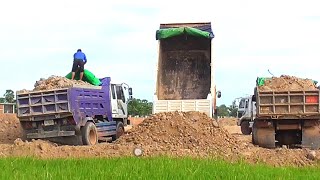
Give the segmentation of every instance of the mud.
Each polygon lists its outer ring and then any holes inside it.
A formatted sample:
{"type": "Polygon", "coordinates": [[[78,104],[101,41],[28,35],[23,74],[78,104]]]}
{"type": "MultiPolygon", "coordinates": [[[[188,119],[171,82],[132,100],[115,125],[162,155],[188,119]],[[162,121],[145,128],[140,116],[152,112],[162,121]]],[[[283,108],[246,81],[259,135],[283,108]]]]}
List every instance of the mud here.
{"type": "Polygon", "coordinates": [[[285,75],[283,75],[279,77],[273,77],[270,79],[266,80],[264,85],[259,87],[258,90],[261,91],[269,91],[273,90],[274,91],[286,91],[293,90],[297,91],[310,90],[317,90],[317,88],[312,79],[304,79],[293,76],[285,75]]]}

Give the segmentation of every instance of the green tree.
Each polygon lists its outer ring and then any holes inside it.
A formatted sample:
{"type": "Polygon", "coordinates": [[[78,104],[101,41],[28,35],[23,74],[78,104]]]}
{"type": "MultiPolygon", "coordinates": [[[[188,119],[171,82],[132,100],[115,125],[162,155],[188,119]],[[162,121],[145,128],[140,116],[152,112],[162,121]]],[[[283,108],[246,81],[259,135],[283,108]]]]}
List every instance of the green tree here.
{"type": "Polygon", "coordinates": [[[5,103],[5,98],[4,97],[0,97],[0,103],[5,103]]]}
{"type": "Polygon", "coordinates": [[[233,117],[237,117],[237,113],[238,109],[236,102],[236,100],[235,100],[231,103],[233,104],[229,106],[228,109],[229,112],[229,116],[233,117]]]}
{"type": "Polygon", "coordinates": [[[229,111],[229,116],[233,117],[237,117],[237,114],[238,108],[234,106],[230,105],[228,109],[229,111]]]}
{"type": "Polygon", "coordinates": [[[150,115],[152,112],[152,106],[153,104],[144,99],[143,100],[134,98],[134,99],[131,100],[128,105],[128,114],[134,116],[138,115],[141,116],[150,115]]]}
{"type": "Polygon", "coordinates": [[[224,104],[223,104],[217,107],[217,115],[220,116],[228,116],[229,115],[229,111],[228,107],[224,104]]]}
{"type": "Polygon", "coordinates": [[[13,91],[10,89],[5,91],[7,92],[3,95],[6,103],[14,103],[15,101],[15,96],[14,91],[13,91]]]}

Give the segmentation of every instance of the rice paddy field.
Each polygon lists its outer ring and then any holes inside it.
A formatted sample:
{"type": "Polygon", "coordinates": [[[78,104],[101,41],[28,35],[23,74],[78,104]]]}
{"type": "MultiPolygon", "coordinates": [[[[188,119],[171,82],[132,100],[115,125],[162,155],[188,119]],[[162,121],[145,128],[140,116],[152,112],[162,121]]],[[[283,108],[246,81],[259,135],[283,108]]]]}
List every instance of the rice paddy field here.
{"type": "Polygon", "coordinates": [[[251,165],[243,162],[230,163],[222,160],[212,159],[179,158],[159,157],[145,158],[139,157],[125,157],[121,158],[96,158],[74,159],[54,159],[48,160],[32,158],[4,158],[0,159],[0,169],[1,167],[0,179],[17,179],[21,180],[26,179],[102,179],[303,179],[319,179],[320,175],[320,170],[318,166],[306,167],[276,167],[260,164],[251,165]]]}

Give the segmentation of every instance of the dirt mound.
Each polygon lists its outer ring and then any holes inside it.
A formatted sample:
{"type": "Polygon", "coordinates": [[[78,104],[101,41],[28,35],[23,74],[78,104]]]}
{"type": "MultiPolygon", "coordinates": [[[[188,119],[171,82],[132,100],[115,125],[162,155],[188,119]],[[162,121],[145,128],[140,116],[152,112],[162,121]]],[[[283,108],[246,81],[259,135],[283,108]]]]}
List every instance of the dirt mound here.
{"type": "Polygon", "coordinates": [[[181,156],[204,157],[219,157],[232,161],[241,159],[254,164],[260,162],[275,166],[284,166],[291,165],[298,166],[315,165],[320,159],[320,149],[312,153],[306,149],[289,149],[285,148],[267,149],[255,146],[251,142],[251,136],[241,135],[239,126],[233,125],[234,119],[222,119],[219,124],[202,113],[194,112],[183,113],[175,112],[170,113],[162,113],[153,115],[149,118],[145,119],[142,123],[134,127],[126,134],[121,137],[114,143],[103,143],[93,146],[69,146],[65,145],[61,146],[47,141],[37,140],[33,140],[30,142],[25,142],[21,140],[21,130],[19,122],[15,115],[11,114],[0,114],[1,129],[0,134],[0,157],[23,157],[28,156],[40,158],[71,158],[94,157],[114,157],[133,156],[133,149],[140,146],[144,151],[143,156],[154,156],[158,155],[181,156]]]}
{"type": "MultiPolygon", "coordinates": [[[[78,85],[94,87],[94,86],[86,82],[77,80],[71,80],[65,77],[57,76],[50,76],[48,79],[40,78],[41,79],[35,82],[33,91],[46,90],[56,89],[63,88],[74,87],[72,86],[78,85]]],[[[22,93],[30,91],[24,89],[24,90],[17,91],[21,93],[22,93]]]]}
{"type": "Polygon", "coordinates": [[[319,159],[319,157],[320,151],[319,151],[315,154],[315,158],[314,160],[308,159],[309,150],[305,149],[288,149],[286,148],[268,149],[256,147],[252,147],[242,154],[246,155],[245,159],[249,162],[254,163],[261,162],[259,163],[264,163],[275,166],[296,166],[300,167],[310,165],[316,164],[319,159]]]}
{"type": "Polygon", "coordinates": [[[223,127],[224,126],[236,126],[237,124],[237,118],[233,118],[232,117],[228,118],[219,118],[218,121],[219,125],[223,127]]]}
{"type": "Polygon", "coordinates": [[[162,113],[154,115],[144,121],[136,127],[133,128],[131,132],[121,137],[116,143],[123,145],[139,146],[143,149],[146,156],[153,155],[165,155],[184,156],[184,155],[201,157],[213,155],[221,155],[225,157],[232,157],[233,154],[239,154],[241,148],[237,140],[226,131],[218,126],[216,122],[203,113],[195,112],[173,112],[171,113],[162,113]]]}
{"type": "Polygon", "coordinates": [[[266,80],[264,85],[259,87],[260,92],[261,91],[280,90],[286,91],[293,90],[300,90],[298,91],[307,90],[316,90],[317,88],[312,79],[304,79],[293,76],[283,75],[279,77],[273,77],[270,79],[268,79],[266,80]]]}
{"type": "Polygon", "coordinates": [[[72,158],[95,157],[120,157],[132,155],[132,151],[133,147],[131,148],[124,146],[108,143],[99,144],[94,146],[66,146],[68,145],[60,146],[51,142],[40,140],[33,140],[29,142],[23,141],[19,138],[14,141],[14,144],[1,144],[0,147],[1,148],[0,157],[33,157],[46,159],[55,158],[68,158],[68,157],[72,158]]]}
{"type": "Polygon", "coordinates": [[[16,115],[14,114],[0,114],[0,125],[1,123],[0,130],[0,144],[2,144],[13,143],[15,139],[23,137],[22,136],[22,129],[20,125],[20,123],[16,115]]]}

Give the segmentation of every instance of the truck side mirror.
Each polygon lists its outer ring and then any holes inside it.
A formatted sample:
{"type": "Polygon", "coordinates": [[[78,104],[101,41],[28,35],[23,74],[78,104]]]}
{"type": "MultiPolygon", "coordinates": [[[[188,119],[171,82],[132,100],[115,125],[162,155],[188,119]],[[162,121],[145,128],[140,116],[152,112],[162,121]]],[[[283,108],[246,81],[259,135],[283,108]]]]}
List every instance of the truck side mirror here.
{"type": "Polygon", "coordinates": [[[256,100],[256,96],[254,94],[252,97],[252,101],[255,102],[256,100]]]}
{"type": "Polygon", "coordinates": [[[220,98],[221,96],[221,91],[218,91],[217,93],[217,97],[220,98]]]}
{"type": "Polygon", "coordinates": [[[132,88],[130,88],[128,89],[129,97],[130,100],[134,98],[132,96],[133,92],[132,94],[132,88]]]}
{"type": "Polygon", "coordinates": [[[129,95],[132,96],[132,88],[129,88],[128,91],[129,95]]]}

